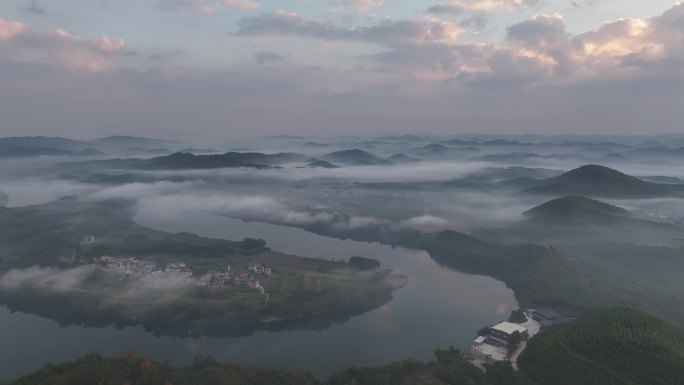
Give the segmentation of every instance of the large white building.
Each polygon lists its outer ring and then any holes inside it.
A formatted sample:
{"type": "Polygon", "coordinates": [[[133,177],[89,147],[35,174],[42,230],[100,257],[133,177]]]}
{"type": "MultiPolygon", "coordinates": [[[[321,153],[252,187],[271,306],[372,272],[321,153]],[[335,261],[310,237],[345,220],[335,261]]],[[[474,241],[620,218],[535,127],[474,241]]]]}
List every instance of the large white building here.
{"type": "Polygon", "coordinates": [[[491,327],[489,336],[497,340],[503,344],[503,345],[507,345],[510,337],[514,332],[518,332],[521,336],[523,340],[526,340],[529,336],[528,330],[524,326],[517,324],[509,322],[502,322],[492,327],[491,327]]]}

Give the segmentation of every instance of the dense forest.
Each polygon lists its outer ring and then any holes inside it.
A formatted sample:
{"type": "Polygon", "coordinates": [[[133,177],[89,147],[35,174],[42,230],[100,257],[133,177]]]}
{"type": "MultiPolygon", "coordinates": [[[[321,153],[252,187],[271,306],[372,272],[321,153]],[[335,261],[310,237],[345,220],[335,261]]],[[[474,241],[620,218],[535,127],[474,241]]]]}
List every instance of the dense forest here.
{"type": "Polygon", "coordinates": [[[73,362],[58,365],[48,364],[40,370],[4,385],[168,385],[176,384],[199,385],[373,385],[417,384],[518,385],[531,384],[523,379],[523,374],[514,372],[509,364],[503,363],[493,367],[485,373],[468,362],[458,349],[449,348],[443,350],[435,349],[435,361],[427,362],[412,360],[406,360],[379,367],[353,368],[342,370],[334,374],[326,381],[318,381],[310,372],[291,370],[265,369],[253,366],[223,363],[219,363],[211,357],[197,356],[191,366],[181,368],[139,357],[133,349],[125,349],[118,358],[105,358],[96,353],[89,354],[73,362]]]}
{"type": "Polygon", "coordinates": [[[519,362],[520,367],[539,384],[568,385],[684,385],[684,328],[655,318],[635,310],[621,308],[609,310],[595,310],[566,325],[555,327],[531,339],[519,362]]]}

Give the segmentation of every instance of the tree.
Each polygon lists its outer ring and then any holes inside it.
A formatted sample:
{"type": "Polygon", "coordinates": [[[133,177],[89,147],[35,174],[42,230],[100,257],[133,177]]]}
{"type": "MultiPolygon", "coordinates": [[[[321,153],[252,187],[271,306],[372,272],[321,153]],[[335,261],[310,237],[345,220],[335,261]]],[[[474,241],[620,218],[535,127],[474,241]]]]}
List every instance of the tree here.
{"type": "Polygon", "coordinates": [[[484,326],[477,331],[477,335],[481,337],[483,337],[489,335],[490,331],[490,327],[488,326],[484,326]]]}
{"type": "Polygon", "coordinates": [[[134,348],[129,347],[125,347],[127,348],[124,348],[121,354],[121,358],[123,358],[130,366],[137,358],[137,353],[134,348]]]}
{"type": "Polygon", "coordinates": [[[141,364],[141,368],[142,370],[144,383],[151,385],[155,384],[159,382],[160,371],[158,366],[155,363],[148,359],[145,359],[141,364]]]}
{"type": "Polygon", "coordinates": [[[508,349],[509,357],[518,346],[522,340],[522,335],[517,331],[515,331],[509,336],[508,341],[508,349]]]}
{"type": "Polygon", "coordinates": [[[253,249],[262,248],[266,246],[266,241],[263,240],[263,239],[245,238],[241,241],[241,245],[243,249],[253,249]]]}
{"type": "Polygon", "coordinates": [[[371,270],[375,269],[380,268],[380,263],[378,260],[374,259],[357,256],[354,256],[349,259],[349,265],[365,270],[371,270]]]}
{"type": "Polygon", "coordinates": [[[461,353],[459,349],[455,349],[452,345],[448,349],[436,349],[433,351],[434,355],[439,363],[447,363],[453,360],[457,359],[461,357],[461,353]]]}
{"type": "Polygon", "coordinates": [[[519,324],[524,323],[528,320],[527,319],[523,310],[519,309],[512,311],[508,319],[508,322],[516,323],[519,324]]]}

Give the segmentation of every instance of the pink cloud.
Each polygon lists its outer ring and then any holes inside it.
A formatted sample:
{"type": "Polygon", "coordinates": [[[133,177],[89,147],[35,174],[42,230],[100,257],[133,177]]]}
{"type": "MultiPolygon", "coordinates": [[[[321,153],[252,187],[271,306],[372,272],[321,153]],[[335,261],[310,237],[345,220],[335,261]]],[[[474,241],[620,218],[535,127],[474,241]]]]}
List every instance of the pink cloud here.
{"type": "Polygon", "coordinates": [[[8,48],[2,52],[11,58],[24,61],[29,60],[35,62],[51,62],[75,71],[101,72],[117,68],[116,55],[122,53],[127,43],[122,39],[105,36],[93,39],[86,38],[71,33],[63,29],[57,29],[49,32],[35,31],[23,24],[15,21],[7,21],[0,19],[0,42],[8,48]]]}
{"type": "Polygon", "coordinates": [[[17,21],[6,21],[0,18],[0,41],[6,41],[21,33],[25,32],[27,28],[25,25],[17,21]]]}

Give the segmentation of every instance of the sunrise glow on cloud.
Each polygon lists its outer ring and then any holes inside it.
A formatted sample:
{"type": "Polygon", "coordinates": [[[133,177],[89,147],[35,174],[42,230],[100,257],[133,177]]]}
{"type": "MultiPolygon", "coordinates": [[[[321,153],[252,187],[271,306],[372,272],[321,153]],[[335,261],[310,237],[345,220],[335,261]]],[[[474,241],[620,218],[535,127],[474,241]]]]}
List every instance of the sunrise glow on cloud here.
{"type": "Polygon", "coordinates": [[[401,2],[388,0],[262,1],[233,0],[81,1],[10,0],[0,4],[0,83],[6,99],[0,109],[13,134],[32,127],[42,132],[89,136],[115,128],[119,130],[156,127],[157,132],[172,134],[191,124],[211,136],[227,132],[239,134],[302,133],[361,133],[370,126],[388,131],[482,132],[592,132],[603,128],[615,133],[632,133],[650,129],[663,132],[674,131],[681,118],[682,92],[684,73],[684,3],[669,1],[610,1],[470,0],[401,2]],[[41,86],[23,87],[21,79],[41,78],[41,86]],[[28,104],[43,111],[39,114],[22,113],[28,104]]]}

